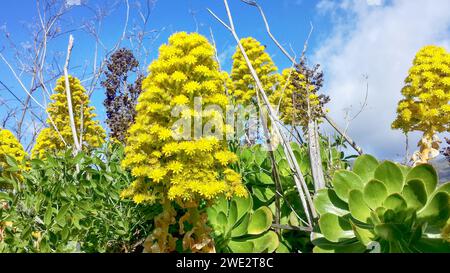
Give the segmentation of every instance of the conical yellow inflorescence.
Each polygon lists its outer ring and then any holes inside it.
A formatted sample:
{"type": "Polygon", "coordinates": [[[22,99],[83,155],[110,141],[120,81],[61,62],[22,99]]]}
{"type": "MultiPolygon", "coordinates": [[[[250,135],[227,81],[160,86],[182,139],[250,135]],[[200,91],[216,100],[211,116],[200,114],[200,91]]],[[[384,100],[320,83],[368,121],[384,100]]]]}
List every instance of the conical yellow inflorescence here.
{"type": "MultiPolygon", "coordinates": [[[[20,177],[20,171],[26,170],[27,164],[23,162],[27,154],[23,147],[13,134],[11,131],[4,129],[0,128],[0,174],[4,175],[8,166],[6,159],[7,156],[14,158],[17,162],[19,169],[17,173],[20,177]]],[[[0,189],[4,187],[0,184],[0,189]]]]}
{"type": "MultiPolygon", "coordinates": [[[[69,113],[66,93],[65,88],[65,78],[61,77],[57,82],[55,93],[51,96],[52,102],[48,106],[47,110],[58,131],[56,131],[50,119],[47,120],[48,128],[43,129],[40,133],[37,138],[36,144],[32,152],[32,156],[43,158],[47,152],[58,152],[64,150],[66,146],[63,141],[64,140],[69,147],[74,147],[74,142],[69,117],[69,113]]],[[[100,126],[98,121],[93,119],[97,116],[94,112],[95,108],[89,106],[89,98],[79,80],[75,77],[69,76],[70,89],[77,137],[80,138],[80,132],[82,132],[82,142],[84,150],[99,147],[104,143],[105,135],[104,129],[100,126]]]]}
{"type": "Polygon", "coordinates": [[[405,85],[401,91],[404,97],[398,104],[396,120],[392,124],[392,129],[400,129],[405,133],[416,131],[423,131],[423,136],[418,145],[420,149],[413,154],[412,160],[415,165],[429,162],[433,158],[439,154],[439,145],[440,141],[436,134],[450,130],[450,54],[444,48],[436,46],[426,46],[419,51],[414,60],[413,64],[405,81],[405,85]]]}
{"type": "Polygon", "coordinates": [[[424,132],[424,136],[429,139],[436,133],[441,132],[448,131],[450,127],[450,55],[444,48],[435,46],[426,46],[419,51],[414,60],[412,68],[409,70],[409,74],[405,81],[405,85],[402,91],[404,99],[399,102],[397,111],[398,117],[391,126],[395,129],[400,129],[405,132],[418,131],[424,132]]]}
{"type": "MultiPolygon", "coordinates": [[[[182,32],[170,36],[168,44],[160,46],[159,57],[149,66],[149,75],[142,83],[143,91],[138,100],[135,124],[131,126],[127,140],[126,156],[122,163],[125,168],[130,169],[136,179],[129,188],[122,193],[122,197],[132,197],[136,203],[151,202],[173,200],[182,205],[195,203],[201,200],[210,200],[222,194],[229,196],[246,194],[240,175],[229,168],[229,164],[237,161],[237,156],[228,150],[224,135],[229,130],[223,123],[223,116],[219,112],[229,103],[225,92],[223,75],[219,72],[218,65],[214,58],[214,50],[206,38],[198,34],[189,34],[182,32]],[[189,130],[197,119],[202,127],[207,122],[214,121],[216,132],[223,137],[211,136],[178,139],[179,130],[172,131],[172,126],[180,121],[187,122],[189,130]],[[195,101],[201,98],[200,105],[217,104],[219,108],[200,111],[194,107],[195,101]],[[171,115],[173,109],[181,109],[179,115],[171,115]]],[[[188,135],[194,137],[194,133],[188,135]]]]}
{"type": "MultiPolygon", "coordinates": [[[[265,47],[259,43],[256,39],[249,37],[240,40],[249,58],[250,62],[255,70],[267,95],[271,94],[277,83],[279,75],[276,74],[277,68],[269,55],[265,50],[265,47]]],[[[232,94],[235,99],[236,104],[249,105],[256,96],[256,85],[245,60],[245,59],[238,47],[233,57],[233,63],[231,73],[231,77],[233,84],[232,94]]]]}

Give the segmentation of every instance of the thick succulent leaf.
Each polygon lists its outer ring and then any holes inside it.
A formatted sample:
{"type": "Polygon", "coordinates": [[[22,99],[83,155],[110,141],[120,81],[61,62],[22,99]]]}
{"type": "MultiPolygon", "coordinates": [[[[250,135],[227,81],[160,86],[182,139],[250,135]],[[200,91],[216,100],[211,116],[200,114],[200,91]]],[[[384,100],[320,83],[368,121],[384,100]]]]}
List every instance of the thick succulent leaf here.
{"type": "Polygon", "coordinates": [[[415,179],[407,182],[407,185],[404,186],[402,193],[403,198],[406,200],[408,207],[416,210],[420,209],[426,205],[427,201],[427,194],[425,186],[422,180],[415,179]]]}
{"type": "Polygon", "coordinates": [[[217,220],[217,214],[218,214],[215,208],[213,207],[208,207],[206,210],[208,217],[208,222],[214,227],[216,227],[218,225],[217,220]]]}
{"type": "Polygon", "coordinates": [[[450,182],[446,182],[446,183],[440,186],[436,191],[437,192],[447,192],[450,196],[450,182]]]}
{"type": "Polygon", "coordinates": [[[261,234],[262,233],[269,229],[272,223],[273,218],[271,210],[267,207],[260,207],[251,215],[248,227],[248,234],[255,235],[261,234]]]}
{"type": "Polygon", "coordinates": [[[352,227],[356,237],[363,245],[368,246],[373,240],[375,236],[369,229],[362,228],[353,223],[351,223],[352,225],[352,227]]]}
{"type": "Polygon", "coordinates": [[[225,198],[218,198],[215,203],[213,207],[214,207],[217,212],[217,213],[222,212],[226,214],[228,214],[228,207],[229,203],[227,199],[225,198]]]}
{"type": "Polygon", "coordinates": [[[407,177],[407,175],[411,169],[411,167],[399,164],[396,165],[401,169],[403,176],[403,177],[407,177]]]}
{"type": "Polygon", "coordinates": [[[279,244],[279,239],[277,234],[273,231],[269,231],[264,234],[255,238],[250,239],[250,240],[254,245],[254,252],[257,253],[263,253],[261,252],[267,253],[271,253],[275,251],[278,248],[279,244]]]}
{"type": "Polygon", "coordinates": [[[362,222],[366,223],[368,219],[371,215],[370,213],[371,211],[367,204],[365,203],[363,193],[359,190],[352,190],[349,195],[349,209],[351,213],[352,217],[362,222]]]}
{"type": "Polygon", "coordinates": [[[374,177],[374,173],[379,164],[379,163],[376,158],[370,155],[362,155],[356,159],[353,168],[353,172],[359,175],[365,184],[369,181],[374,177]]]}
{"type": "Polygon", "coordinates": [[[449,195],[445,192],[438,192],[426,205],[423,209],[419,211],[418,215],[418,219],[423,222],[425,222],[432,226],[436,227],[440,227],[444,226],[449,218],[450,214],[449,195]]]}
{"type": "Polygon", "coordinates": [[[371,214],[371,224],[380,224],[381,222],[380,218],[381,219],[383,219],[384,215],[385,214],[387,209],[383,207],[377,207],[371,214]]]}
{"type": "Polygon", "coordinates": [[[388,191],[388,194],[395,193],[400,193],[403,187],[404,180],[402,172],[400,168],[394,163],[389,161],[385,161],[379,165],[375,171],[375,178],[380,181],[384,183],[388,191]]]}
{"type": "Polygon", "coordinates": [[[387,189],[385,185],[380,181],[375,179],[370,181],[365,185],[363,193],[364,193],[364,199],[366,203],[370,208],[374,210],[382,205],[383,201],[385,200],[388,195],[387,189]]]}
{"type": "Polygon", "coordinates": [[[375,226],[374,229],[375,233],[383,239],[389,241],[397,241],[401,239],[403,235],[402,234],[401,230],[394,224],[390,224],[384,223],[385,224],[380,224],[375,226]]]}
{"type": "Polygon", "coordinates": [[[384,213],[382,218],[381,218],[383,223],[398,223],[400,219],[398,218],[397,214],[398,213],[391,208],[388,208],[384,213]]]}
{"type": "Polygon", "coordinates": [[[355,189],[359,190],[363,190],[363,183],[360,177],[356,174],[352,172],[344,170],[336,172],[333,178],[332,183],[335,189],[337,196],[342,200],[348,203],[348,199],[350,191],[355,189]]]}
{"type": "Polygon", "coordinates": [[[394,211],[394,212],[398,212],[406,209],[407,208],[407,204],[405,200],[400,194],[396,193],[389,195],[383,203],[383,207],[389,210],[390,209],[394,211]]]}
{"type": "Polygon", "coordinates": [[[411,169],[406,178],[406,182],[407,181],[418,179],[422,180],[424,184],[427,191],[428,195],[431,195],[434,191],[438,182],[438,176],[433,166],[432,166],[428,164],[424,164],[416,166],[412,169],[411,169]]]}
{"type": "Polygon", "coordinates": [[[276,253],[291,253],[290,247],[289,246],[287,242],[283,241],[282,240],[279,244],[278,248],[276,249],[276,253]]]}
{"type": "Polygon", "coordinates": [[[239,222],[244,215],[248,213],[249,213],[253,206],[253,201],[250,193],[248,193],[248,197],[241,197],[235,196],[232,200],[232,202],[235,202],[237,206],[237,222],[239,222]]]}
{"type": "Polygon", "coordinates": [[[239,241],[234,240],[230,240],[228,244],[229,249],[234,253],[254,253],[254,243],[250,241],[246,241],[238,240],[239,241]]]}
{"type": "Polygon", "coordinates": [[[227,234],[228,232],[228,228],[227,230],[228,224],[227,217],[225,213],[223,212],[219,212],[217,215],[216,220],[218,231],[219,231],[223,234],[227,234]]]}
{"type": "Polygon", "coordinates": [[[234,228],[231,232],[231,237],[239,237],[247,234],[249,221],[250,219],[250,214],[246,214],[242,219],[234,228]]]}
{"type": "Polygon", "coordinates": [[[315,240],[313,242],[315,246],[313,249],[313,253],[362,253],[366,251],[366,247],[357,240],[353,239],[344,241],[345,242],[337,243],[330,242],[324,238],[320,238],[315,240]]]}
{"type": "Polygon", "coordinates": [[[319,226],[321,231],[325,238],[331,242],[339,242],[350,238],[354,238],[355,236],[351,226],[347,220],[343,218],[333,214],[326,213],[321,216],[319,220],[319,226]]]}
{"type": "Polygon", "coordinates": [[[447,242],[439,238],[422,238],[414,244],[414,248],[420,252],[423,253],[450,253],[450,243],[447,242]]]}
{"type": "Polygon", "coordinates": [[[314,200],[314,204],[317,211],[321,216],[326,213],[330,213],[335,214],[339,216],[343,216],[349,213],[348,205],[337,196],[334,190],[328,189],[319,190],[314,200]]]}
{"type": "Polygon", "coordinates": [[[228,222],[228,230],[230,230],[234,227],[238,220],[238,210],[236,202],[232,201],[229,206],[229,211],[227,220],[228,222]]]}

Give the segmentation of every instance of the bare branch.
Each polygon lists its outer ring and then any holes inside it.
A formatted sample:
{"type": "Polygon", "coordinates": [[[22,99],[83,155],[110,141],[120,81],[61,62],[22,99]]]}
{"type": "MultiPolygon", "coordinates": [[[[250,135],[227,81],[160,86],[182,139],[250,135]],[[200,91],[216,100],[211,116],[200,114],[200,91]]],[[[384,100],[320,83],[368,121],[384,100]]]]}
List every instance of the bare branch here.
{"type": "Polygon", "coordinates": [[[64,67],[65,84],[66,94],[68,105],[70,124],[72,131],[73,138],[75,149],[76,154],[80,151],[81,151],[81,147],[77,137],[77,134],[75,122],[73,109],[71,92],[70,87],[68,68],[74,40],[72,35],[70,35],[69,38],[66,61],[64,67]]]}
{"type": "Polygon", "coordinates": [[[308,222],[309,225],[312,226],[312,221],[311,214],[314,219],[316,214],[310,193],[303,176],[297,161],[287,138],[281,130],[278,123],[279,119],[275,111],[272,107],[260,80],[249,59],[244,48],[241,43],[239,38],[236,33],[234,26],[233,19],[228,4],[227,0],[224,0],[224,4],[228,15],[229,26],[216,16],[212,11],[208,9],[209,12],[230,31],[236,41],[240,50],[255,81],[258,93],[261,95],[264,105],[268,111],[269,117],[272,123],[275,134],[281,141],[289,165],[294,175],[294,180],[296,184],[300,199],[303,205],[308,222]]]}

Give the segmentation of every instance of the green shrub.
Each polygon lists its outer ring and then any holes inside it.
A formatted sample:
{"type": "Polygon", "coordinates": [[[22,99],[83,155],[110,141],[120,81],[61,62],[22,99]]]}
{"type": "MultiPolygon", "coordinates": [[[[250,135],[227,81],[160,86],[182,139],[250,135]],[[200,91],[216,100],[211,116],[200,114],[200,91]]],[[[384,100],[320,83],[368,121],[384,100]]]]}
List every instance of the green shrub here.
{"type": "Polygon", "coordinates": [[[129,252],[134,251],[142,239],[146,238],[151,229],[153,216],[159,212],[158,206],[150,206],[142,207],[135,204],[131,201],[121,200],[119,196],[121,190],[131,182],[131,175],[121,169],[120,162],[123,157],[123,148],[116,144],[107,146],[90,154],[80,153],[73,158],[71,150],[59,156],[48,155],[45,160],[35,159],[31,161],[31,170],[23,174],[23,182],[19,184],[15,181],[5,177],[1,178],[3,182],[14,184],[15,191],[1,193],[0,198],[4,205],[0,212],[0,223],[4,223],[4,236],[0,240],[0,252],[129,252]]]}

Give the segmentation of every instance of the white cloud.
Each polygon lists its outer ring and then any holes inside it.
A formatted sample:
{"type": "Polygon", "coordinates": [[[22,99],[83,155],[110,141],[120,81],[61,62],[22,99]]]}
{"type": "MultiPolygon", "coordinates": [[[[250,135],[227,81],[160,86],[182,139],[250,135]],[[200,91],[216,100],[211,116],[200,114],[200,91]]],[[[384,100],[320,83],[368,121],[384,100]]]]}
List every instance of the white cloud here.
{"type": "MultiPolygon", "coordinates": [[[[404,136],[398,131],[391,130],[390,126],[395,117],[397,103],[401,96],[400,91],[409,68],[416,52],[423,46],[430,44],[436,44],[450,49],[450,1],[446,0],[425,1],[421,0],[395,0],[391,1],[369,0],[345,0],[339,1],[321,0],[317,6],[320,11],[331,17],[335,25],[330,37],[314,52],[313,60],[321,64],[324,70],[326,83],[324,90],[330,95],[332,100],[329,106],[332,115],[340,124],[345,125],[345,109],[351,107],[353,116],[359,110],[359,106],[364,99],[366,88],[361,76],[368,75],[369,79],[369,88],[368,105],[363,112],[350,124],[349,133],[367,152],[386,158],[398,159],[404,152],[404,136]]],[[[414,147],[417,142],[417,133],[411,143],[414,147]]]]}

